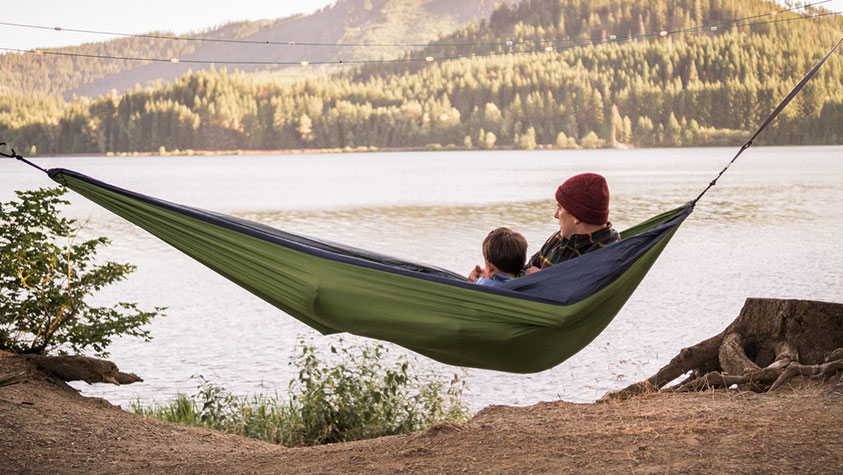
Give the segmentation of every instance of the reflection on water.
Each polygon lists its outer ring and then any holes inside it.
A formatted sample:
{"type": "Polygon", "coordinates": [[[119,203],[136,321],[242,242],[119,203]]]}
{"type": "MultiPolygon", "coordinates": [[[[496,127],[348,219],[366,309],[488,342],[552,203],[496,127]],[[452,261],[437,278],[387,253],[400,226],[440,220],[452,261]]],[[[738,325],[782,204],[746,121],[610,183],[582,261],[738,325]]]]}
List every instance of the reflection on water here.
{"type": "MultiPolygon", "coordinates": [[[[481,260],[480,243],[490,229],[504,224],[525,234],[533,253],[555,228],[553,193],[563,178],[583,170],[606,174],[612,190],[611,221],[620,230],[695,198],[732,156],[733,149],[677,149],[673,150],[401,153],[248,157],[53,158],[36,160],[44,167],[65,166],[127,188],[188,205],[224,212],[290,231],[443,267],[465,274],[481,260]]],[[[526,404],[558,398],[586,402],[652,374],[682,348],[716,334],[737,315],[746,297],[802,298],[843,301],[843,251],[837,243],[843,230],[840,214],[843,191],[843,147],[753,148],[741,158],[706,195],[613,323],[588,348],[551,370],[528,376],[478,370],[469,370],[470,402],[477,409],[488,404],[526,404]]],[[[195,383],[189,376],[200,373],[238,393],[284,391],[295,370],[289,366],[297,335],[316,333],[147,234],[75,195],[67,212],[88,222],[85,234],[109,236],[113,242],[104,257],[138,265],[138,271],[127,281],[106,291],[97,299],[105,304],[118,300],[138,301],[142,307],[168,306],[167,315],[151,324],[153,343],[120,340],[111,347],[112,357],[122,369],[139,373],[146,382],[126,387],[77,385],[85,392],[123,404],[133,398],[166,400],[178,392],[194,392],[195,383]]],[[[0,201],[13,198],[12,190],[52,185],[42,174],[12,161],[0,161],[0,201]]],[[[422,358],[424,363],[447,375],[455,369],[422,358]]],[[[314,337],[317,344],[328,346],[337,337],[314,337]]]]}

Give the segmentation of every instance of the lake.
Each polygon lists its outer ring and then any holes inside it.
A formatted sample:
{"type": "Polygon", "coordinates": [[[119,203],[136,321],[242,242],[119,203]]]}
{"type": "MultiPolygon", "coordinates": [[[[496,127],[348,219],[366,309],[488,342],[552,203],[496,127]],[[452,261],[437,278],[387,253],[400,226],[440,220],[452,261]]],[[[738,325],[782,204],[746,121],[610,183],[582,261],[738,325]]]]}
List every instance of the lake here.
{"type": "MultiPolygon", "coordinates": [[[[33,159],[41,166],[70,168],[121,187],[179,203],[234,215],[283,229],[443,267],[465,274],[482,259],[479,243],[489,230],[504,224],[526,235],[532,254],[556,228],[553,192],[571,174],[592,170],[607,176],[612,194],[610,221],[620,230],[695,198],[730,160],[738,148],[627,150],[436,152],[194,157],[61,157],[33,159]]],[[[525,376],[469,368],[467,400],[475,411],[489,404],[526,405],[549,400],[588,402],[653,374],[682,349],[718,333],[737,316],[746,297],[795,298],[843,302],[843,200],[843,146],[820,147],[754,147],[747,151],[703,198],[632,297],[608,328],[584,350],[551,370],[525,376]]],[[[312,337],[315,344],[326,349],[337,337],[324,337],[130,224],[71,192],[66,214],[86,223],[83,236],[105,235],[113,241],[101,257],[135,264],[138,269],[127,281],[102,291],[95,302],[105,305],[121,300],[138,302],[143,309],[166,305],[168,315],[151,323],[152,343],[120,338],[110,348],[111,358],[123,370],[137,373],[146,381],[126,387],[73,383],[86,395],[103,397],[124,407],[133,399],[165,401],[180,393],[194,394],[199,374],[237,394],[285,392],[296,369],[289,364],[298,337],[312,337]]],[[[0,160],[0,201],[13,199],[13,191],[54,185],[45,175],[19,162],[0,160]]],[[[420,364],[446,376],[460,370],[419,356],[420,364]]]]}

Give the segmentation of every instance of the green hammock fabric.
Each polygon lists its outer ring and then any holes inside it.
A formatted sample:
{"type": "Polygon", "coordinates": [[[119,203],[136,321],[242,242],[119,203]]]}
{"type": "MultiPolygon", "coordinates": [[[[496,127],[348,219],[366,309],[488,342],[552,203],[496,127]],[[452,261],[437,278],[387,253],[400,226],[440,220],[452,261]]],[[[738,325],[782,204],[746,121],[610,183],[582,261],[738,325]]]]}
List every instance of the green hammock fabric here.
{"type": "Polygon", "coordinates": [[[610,323],[651,267],[693,206],[685,205],[652,218],[622,233],[622,241],[550,269],[512,281],[512,285],[501,289],[468,284],[462,276],[439,269],[284,232],[236,218],[171,203],[124,190],[66,169],[51,169],[50,177],[156,236],[264,300],[323,334],[345,332],[392,342],[444,363],[519,373],[537,372],[553,367],[585,347],[610,323]]]}

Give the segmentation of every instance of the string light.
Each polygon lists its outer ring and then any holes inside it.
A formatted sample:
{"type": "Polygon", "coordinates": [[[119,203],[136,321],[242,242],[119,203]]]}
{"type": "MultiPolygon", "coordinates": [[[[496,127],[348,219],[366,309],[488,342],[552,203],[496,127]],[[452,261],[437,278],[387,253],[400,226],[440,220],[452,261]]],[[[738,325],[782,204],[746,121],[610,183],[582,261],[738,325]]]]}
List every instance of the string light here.
{"type": "MultiPolygon", "coordinates": [[[[155,39],[206,42],[272,45],[305,46],[348,47],[371,47],[375,46],[382,47],[417,47],[440,46],[492,46],[505,44],[509,46],[516,44],[529,44],[531,41],[517,42],[510,40],[504,42],[470,43],[461,42],[439,43],[409,43],[405,42],[395,43],[336,43],[258,40],[211,38],[191,37],[157,34],[134,34],[119,32],[64,28],[59,26],[49,27],[39,25],[23,24],[7,22],[0,22],[0,25],[38,29],[51,29],[57,31],[62,31],[91,34],[155,39]]],[[[781,13],[813,7],[827,3],[833,0],[823,0],[806,4],[734,20],[728,20],[720,23],[722,24],[739,22],[767,16],[774,16],[781,13]]],[[[578,38],[564,41],[581,41],[587,38],[578,38]]],[[[815,16],[825,16],[825,14],[815,14],[815,16]]],[[[598,39],[590,38],[593,42],[598,39]]]]}
{"type": "MultiPolygon", "coordinates": [[[[288,65],[337,64],[398,63],[419,60],[412,58],[402,58],[382,60],[280,61],[239,61],[168,58],[166,59],[117,56],[57,51],[27,50],[0,47],[0,51],[4,51],[44,55],[136,61],[205,64],[273,65],[280,66],[288,65]]],[[[692,27],[672,31],[662,30],[657,33],[643,34],[620,37],[614,34],[609,36],[611,41],[618,42],[657,36],[664,37],[674,34],[694,32],[700,32],[706,29],[712,32],[719,31],[719,26],[751,26],[764,24],[786,22],[837,15],[841,12],[817,13],[781,19],[753,22],[746,21],[767,16],[774,16],[779,13],[825,3],[831,0],[824,0],[819,2],[739,19],[722,21],[716,25],[692,27]]],[[[441,60],[529,53],[560,51],[581,46],[589,46],[608,41],[604,38],[590,37],[592,38],[576,38],[554,42],[557,46],[549,46],[539,49],[528,49],[454,55],[438,58],[441,60]]],[[[266,41],[225,40],[181,37],[169,37],[154,35],[135,35],[64,29],[58,26],[51,28],[57,31],[70,31],[165,39],[192,41],[219,41],[237,43],[252,43],[296,46],[301,45],[324,46],[352,46],[347,43],[304,43],[292,41],[282,43],[266,41]]],[[[503,42],[481,43],[431,43],[424,46],[432,47],[458,44],[463,46],[502,45],[528,44],[532,41],[517,42],[510,39],[503,42]]],[[[48,27],[0,22],[0,25],[40,28],[48,27]]],[[[374,46],[397,46],[393,44],[357,44],[359,45],[374,46]]],[[[434,62],[434,56],[427,56],[423,59],[427,62],[434,62]]],[[[409,45],[403,42],[399,45],[409,45]]]]}

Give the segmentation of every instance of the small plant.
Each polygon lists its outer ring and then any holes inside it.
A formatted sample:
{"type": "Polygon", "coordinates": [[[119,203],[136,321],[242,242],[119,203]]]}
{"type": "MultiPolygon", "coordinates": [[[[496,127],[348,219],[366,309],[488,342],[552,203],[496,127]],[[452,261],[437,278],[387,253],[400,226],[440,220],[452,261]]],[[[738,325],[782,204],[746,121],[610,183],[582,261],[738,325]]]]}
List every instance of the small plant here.
{"type": "Polygon", "coordinates": [[[315,348],[304,341],[299,342],[297,359],[293,362],[299,369],[298,376],[290,385],[291,404],[298,413],[299,423],[293,436],[297,440],[296,445],[309,445],[363,439],[422,430],[440,421],[461,421],[467,417],[467,411],[460,398],[465,385],[464,380],[457,375],[450,381],[439,379],[433,373],[421,374],[411,370],[408,358],[402,355],[390,367],[384,364],[388,357],[388,348],[380,343],[354,348],[346,348],[341,340],[330,349],[340,360],[337,364],[327,367],[315,348]]]}
{"type": "Polygon", "coordinates": [[[32,191],[17,191],[18,200],[0,203],[0,349],[18,353],[46,354],[54,351],[64,355],[70,350],[77,353],[92,349],[96,356],[108,356],[106,349],[114,336],[128,335],[150,340],[149,332],[140,328],[161,312],[162,307],[150,312],[140,311],[135,303],[120,302],[110,307],[93,307],[85,300],[104,287],[122,280],[135,269],[132,265],[109,262],[99,265],[93,263],[98,248],[109,243],[105,236],[82,242],[76,242],[79,229],[75,220],[59,217],[58,206],[69,203],[59,198],[67,192],[65,188],[43,189],[32,191]]]}
{"type": "Polygon", "coordinates": [[[438,377],[431,372],[418,374],[407,357],[390,358],[388,348],[380,343],[348,348],[342,340],[332,347],[330,358],[320,355],[313,345],[300,339],[292,364],[298,367],[298,376],[290,383],[288,400],[283,401],[277,396],[239,397],[199,376],[198,393],[192,397],[178,395],[175,400],[164,406],[145,407],[139,402],[132,403],[132,410],[139,414],[167,421],[206,427],[288,446],[304,446],[371,438],[423,430],[438,422],[461,422],[468,418],[468,409],[461,399],[465,384],[459,374],[450,379],[438,377]],[[328,359],[340,361],[334,364],[329,363],[328,359]]]}

